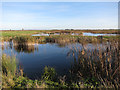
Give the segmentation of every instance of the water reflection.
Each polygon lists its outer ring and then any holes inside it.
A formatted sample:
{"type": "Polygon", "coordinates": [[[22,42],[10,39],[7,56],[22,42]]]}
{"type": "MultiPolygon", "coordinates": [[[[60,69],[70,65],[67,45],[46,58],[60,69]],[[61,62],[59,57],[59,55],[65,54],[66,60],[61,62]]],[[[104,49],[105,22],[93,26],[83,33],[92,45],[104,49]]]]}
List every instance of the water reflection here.
{"type": "Polygon", "coordinates": [[[36,50],[38,51],[38,47],[36,47],[33,45],[28,45],[24,44],[22,45],[14,45],[14,49],[18,52],[30,53],[34,53],[35,49],[36,50]]]}
{"type": "Polygon", "coordinates": [[[67,42],[66,40],[62,40],[56,41],[52,39],[52,42],[49,38],[49,40],[46,41],[48,42],[40,42],[37,44],[33,43],[35,44],[23,43],[17,44],[12,41],[8,42],[4,42],[4,46],[3,44],[2,47],[3,51],[5,47],[7,50],[10,49],[12,50],[13,48],[16,52],[21,53],[19,52],[30,53],[34,53],[35,51],[39,51],[39,45],[45,45],[50,44],[48,45],[54,46],[54,45],[58,47],[59,48],[68,48],[75,47],[76,45],[76,47],[81,49],[82,51],[82,48],[87,48],[87,50],[90,50],[95,49],[99,47],[99,48],[104,49],[108,46],[107,45],[111,44],[110,43],[109,41],[107,42],[102,42],[102,38],[100,41],[101,42],[96,43],[92,42],[94,43],[79,42],[68,42],[70,41],[67,42]]]}

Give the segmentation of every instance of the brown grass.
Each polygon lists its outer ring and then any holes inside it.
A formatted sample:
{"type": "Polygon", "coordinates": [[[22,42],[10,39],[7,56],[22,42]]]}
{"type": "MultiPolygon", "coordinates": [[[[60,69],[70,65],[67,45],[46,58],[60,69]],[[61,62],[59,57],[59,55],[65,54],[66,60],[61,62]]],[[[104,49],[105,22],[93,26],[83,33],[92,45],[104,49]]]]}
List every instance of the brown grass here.
{"type": "Polygon", "coordinates": [[[79,83],[79,81],[84,80],[88,83],[90,83],[90,82],[96,86],[98,85],[95,83],[100,83],[99,86],[99,87],[110,88],[119,88],[120,86],[120,57],[118,45],[118,42],[112,42],[114,43],[109,42],[106,46],[105,44],[105,49],[102,48],[104,47],[99,47],[95,49],[89,50],[83,45],[83,49],[82,50],[77,47],[75,47],[71,48],[70,52],[68,54],[73,56],[74,60],[74,62],[73,63],[70,71],[73,79],[73,82],[76,81],[79,83]]]}

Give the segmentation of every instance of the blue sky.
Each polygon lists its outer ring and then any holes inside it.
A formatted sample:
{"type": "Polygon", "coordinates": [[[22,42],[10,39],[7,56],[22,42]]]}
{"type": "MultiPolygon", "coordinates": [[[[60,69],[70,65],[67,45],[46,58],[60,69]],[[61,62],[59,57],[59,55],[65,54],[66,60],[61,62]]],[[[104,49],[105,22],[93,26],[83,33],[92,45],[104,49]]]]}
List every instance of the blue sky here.
{"type": "Polygon", "coordinates": [[[65,28],[72,29],[107,29],[118,28],[118,3],[116,2],[8,2],[4,2],[2,5],[2,23],[3,29],[22,29],[20,28],[29,29],[67,29],[65,28]]]}

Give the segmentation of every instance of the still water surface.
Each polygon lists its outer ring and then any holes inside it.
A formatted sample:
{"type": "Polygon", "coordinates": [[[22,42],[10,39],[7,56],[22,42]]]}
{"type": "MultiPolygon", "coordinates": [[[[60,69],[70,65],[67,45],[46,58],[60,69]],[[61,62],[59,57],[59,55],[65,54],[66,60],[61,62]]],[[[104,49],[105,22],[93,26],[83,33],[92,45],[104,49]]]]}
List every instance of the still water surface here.
{"type": "Polygon", "coordinates": [[[83,36],[116,36],[118,34],[105,34],[93,33],[83,33],[83,36]]]}
{"type": "MultiPolygon", "coordinates": [[[[68,74],[69,72],[69,70],[73,61],[73,57],[71,56],[67,56],[68,52],[69,52],[71,47],[76,46],[82,49],[82,45],[80,43],[70,44],[66,46],[62,47],[61,47],[56,43],[50,43],[34,45],[29,45],[29,46],[25,48],[21,48],[17,46],[13,46],[13,44],[11,41],[10,43],[6,42],[4,44],[2,53],[4,53],[11,56],[12,55],[16,55],[17,58],[20,64],[21,65],[22,65],[24,72],[29,78],[34,79],[39,79],[40,76],[43,71],[43,70],[45,66],[49,66],[55,68],[57,73],[60,75],[68,74]]],[[[98,47],[98,46],[103,48],[102,44],[92,45],[94,44],[88,44],[85,46],[89,49],[93,49],[97,47],[98,47]]]]}
{"type": "MultiPolygon", "coordinates": [[[[94,33],[83,33],[83,36],[116,36],[118,34],[106,34],[94,33]]],[[[34,34],[31,36],[50,36],[50,34],[42,33],[40,34],[34,34]]],[[[77,33],[73,33],[70,35],[80,35],[77,33]]],[[[55,34],[51,34],[54,35],[60,35],[60,33],[53,33],[55,34]]],[[[66,34],[67,34],[67,33],[66,32],[66,34]]]]}

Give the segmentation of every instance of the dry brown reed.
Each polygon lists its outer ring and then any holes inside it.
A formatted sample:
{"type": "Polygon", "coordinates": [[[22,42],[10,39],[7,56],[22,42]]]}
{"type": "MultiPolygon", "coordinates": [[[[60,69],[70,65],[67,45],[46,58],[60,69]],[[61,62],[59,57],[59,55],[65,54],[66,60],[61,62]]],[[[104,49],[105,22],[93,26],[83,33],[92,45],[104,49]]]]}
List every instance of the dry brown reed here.
{"type": "Polygon", "coordinates": [[[99,87],[110,88],[119,88],[120,86],[120,57],[118,44],[120,43],[116,42],[112,41],[114,42],[108,42],[100,47],[96,46],[96,48],[92,49],[88,49],[88,48],[84,46],[86,45],[82,45],[82,49],[81,49],[78,47],[72,47],[69,53],[69,55],[72,55],[74,59],[72,66],[70,70],[70,72],[72,76],[74,78],[73,82],[74,81],[78,80],[76,81],[78,82],[82,80],[87,80],[89,77],[88,83],[91,82],[96,86],[98,86],[96,83],[96,82],[100,82],[99,83],[99,87]]]}

